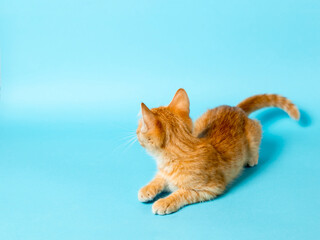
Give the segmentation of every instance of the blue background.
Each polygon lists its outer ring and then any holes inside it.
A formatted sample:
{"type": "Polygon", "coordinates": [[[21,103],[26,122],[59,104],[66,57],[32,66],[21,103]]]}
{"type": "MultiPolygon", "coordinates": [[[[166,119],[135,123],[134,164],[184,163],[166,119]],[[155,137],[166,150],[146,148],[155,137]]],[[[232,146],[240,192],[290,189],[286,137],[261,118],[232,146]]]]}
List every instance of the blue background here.
{"type": "Polygon", "coordinates": [[[7,240],[95,239],[318,239],[320,232],[319,124],[320,30],[320,2],[316,0],[208,1],[99,1],[95,0],[17,1],[1,0],[0,7],[1,80],[0,133],[0,239],[7,240]],[[251,169],[247,168],[242,175],[224,195],[213,201],[189,206],[174,214],[166,216],[154,216],[151,211],[151,205],[138,202],[137,191],[151,179],[156,170],[155,163],[136,142],[131,147],[126,143],[130,134],[134,133],[137,124],[140,101],[151,107],[168,104],[179,87],[185,88],[191,100],[191,115],[194,120],[207,109],[223,104],[235,105],[245,98],[258,93],[279,93],[291,99],[302,111],[302,117],[298,124],[278,109],[261,110],[251,116],[262,121],[264,131],[259,165],[251,169]]]}

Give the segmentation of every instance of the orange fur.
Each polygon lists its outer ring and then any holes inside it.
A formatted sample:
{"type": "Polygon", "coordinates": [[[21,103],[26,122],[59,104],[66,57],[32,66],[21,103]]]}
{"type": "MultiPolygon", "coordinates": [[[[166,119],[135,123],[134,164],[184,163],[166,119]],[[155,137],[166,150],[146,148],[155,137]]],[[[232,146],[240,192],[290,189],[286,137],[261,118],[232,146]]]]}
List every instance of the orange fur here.
{"type": "Polygon", "coordinates": [[[160,193],[166,189],[174,192],[167,197],[156,201],[153,205],[152,209],[155,214],[169,214],[188,204],[210,200],[223,193],[227,185],[239,175],[245,165],[253,166],[258,163],[258,156],[261,137],[261,126],[259,122],[248,118],[250,113],[261,108],[269,106],[276,106],[282,108],[293,118],[298,119],[300,111],[287,99],[277,95],[259,95],[251,97],[243,101],[236,107],[222,106],[209,110],[193,123],[189,115],[189,100],[186,91],[180,88],[168,106],[149,109],[143,103],[141,104],[142,116],[137,129],[137,136],[140,143],[157,161],[158,172],[153,180],[139,191],[138,198],[141,202],[151,201],[160,193]]]}

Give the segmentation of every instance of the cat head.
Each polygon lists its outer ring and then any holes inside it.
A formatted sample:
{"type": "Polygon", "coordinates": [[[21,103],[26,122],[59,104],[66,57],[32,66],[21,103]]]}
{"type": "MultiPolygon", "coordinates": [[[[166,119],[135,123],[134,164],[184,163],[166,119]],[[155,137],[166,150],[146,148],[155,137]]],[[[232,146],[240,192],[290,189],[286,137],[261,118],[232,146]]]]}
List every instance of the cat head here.
{"type": "Polygon", "coordinates": [[[166,142],[172,133],[173,129],[183,128],[190,132],[192,131],[192,121],[189,116],[190,110],[189,111],[190,104],[188,96],[184,89],[179,89],[176,93],[169,105],[165,107],[161,107],[150,109],[143,103],[141,103],[141,112],[142,116],[139,122],[138,127],[136,133],[140,144],[149,151],[153,152],[162,148],[165,146],[166,142]]]}

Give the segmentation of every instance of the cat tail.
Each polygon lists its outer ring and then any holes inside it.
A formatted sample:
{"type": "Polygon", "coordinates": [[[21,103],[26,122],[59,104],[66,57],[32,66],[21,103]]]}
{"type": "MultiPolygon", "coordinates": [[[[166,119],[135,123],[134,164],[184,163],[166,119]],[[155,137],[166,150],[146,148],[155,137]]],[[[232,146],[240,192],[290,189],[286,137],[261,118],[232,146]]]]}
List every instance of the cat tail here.
{"type": "Polygon", "coordinates": [[[288,99],[282,96],[275,94],[263,94],[259,95],[256,95],[248,98],[239,103],[237,106],[238,107],[244,110],[247,114],[248,115],[253,112],[262,108],[269,107],[277,107],[285,111],[292,119],[299,120],[300,116],[300,113],[297,107],[288,99]]]}

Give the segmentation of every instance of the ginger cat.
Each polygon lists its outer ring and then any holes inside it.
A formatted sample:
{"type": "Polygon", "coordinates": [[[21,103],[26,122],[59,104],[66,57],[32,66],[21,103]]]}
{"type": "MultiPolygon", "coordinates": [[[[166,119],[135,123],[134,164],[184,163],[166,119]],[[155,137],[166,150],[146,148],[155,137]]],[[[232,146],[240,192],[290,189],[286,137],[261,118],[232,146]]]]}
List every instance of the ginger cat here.
{"type": "Polygon", "coordinates": [[[179,89],[168,106],[149,109],[141,102],[142,119],[141,117],[136,133],[140,144],[156,159],[158,171],[153,180],[139,191],[138,198],[141,202],[151,201],[161,192],[168,190],[173,193],[168,196],[158,200],[152,206],[152,213],[162,215],[172,213],[189,204],[210,200],[223,193],[227,185],[240,174],[244,166],[248,165],[252,167],[258,163],[259,149],[262,130],[259,122],[247,117],[252,112],[265,107],[278,107],[284,110],[294,119],[298,120],[300,115],[296,106],[284,97],[272,94],[257,95],[246,99],[235,107],[221,106],[209,110],[193,123],[189,115],[189,98],[184,89],[179,89]]]}

